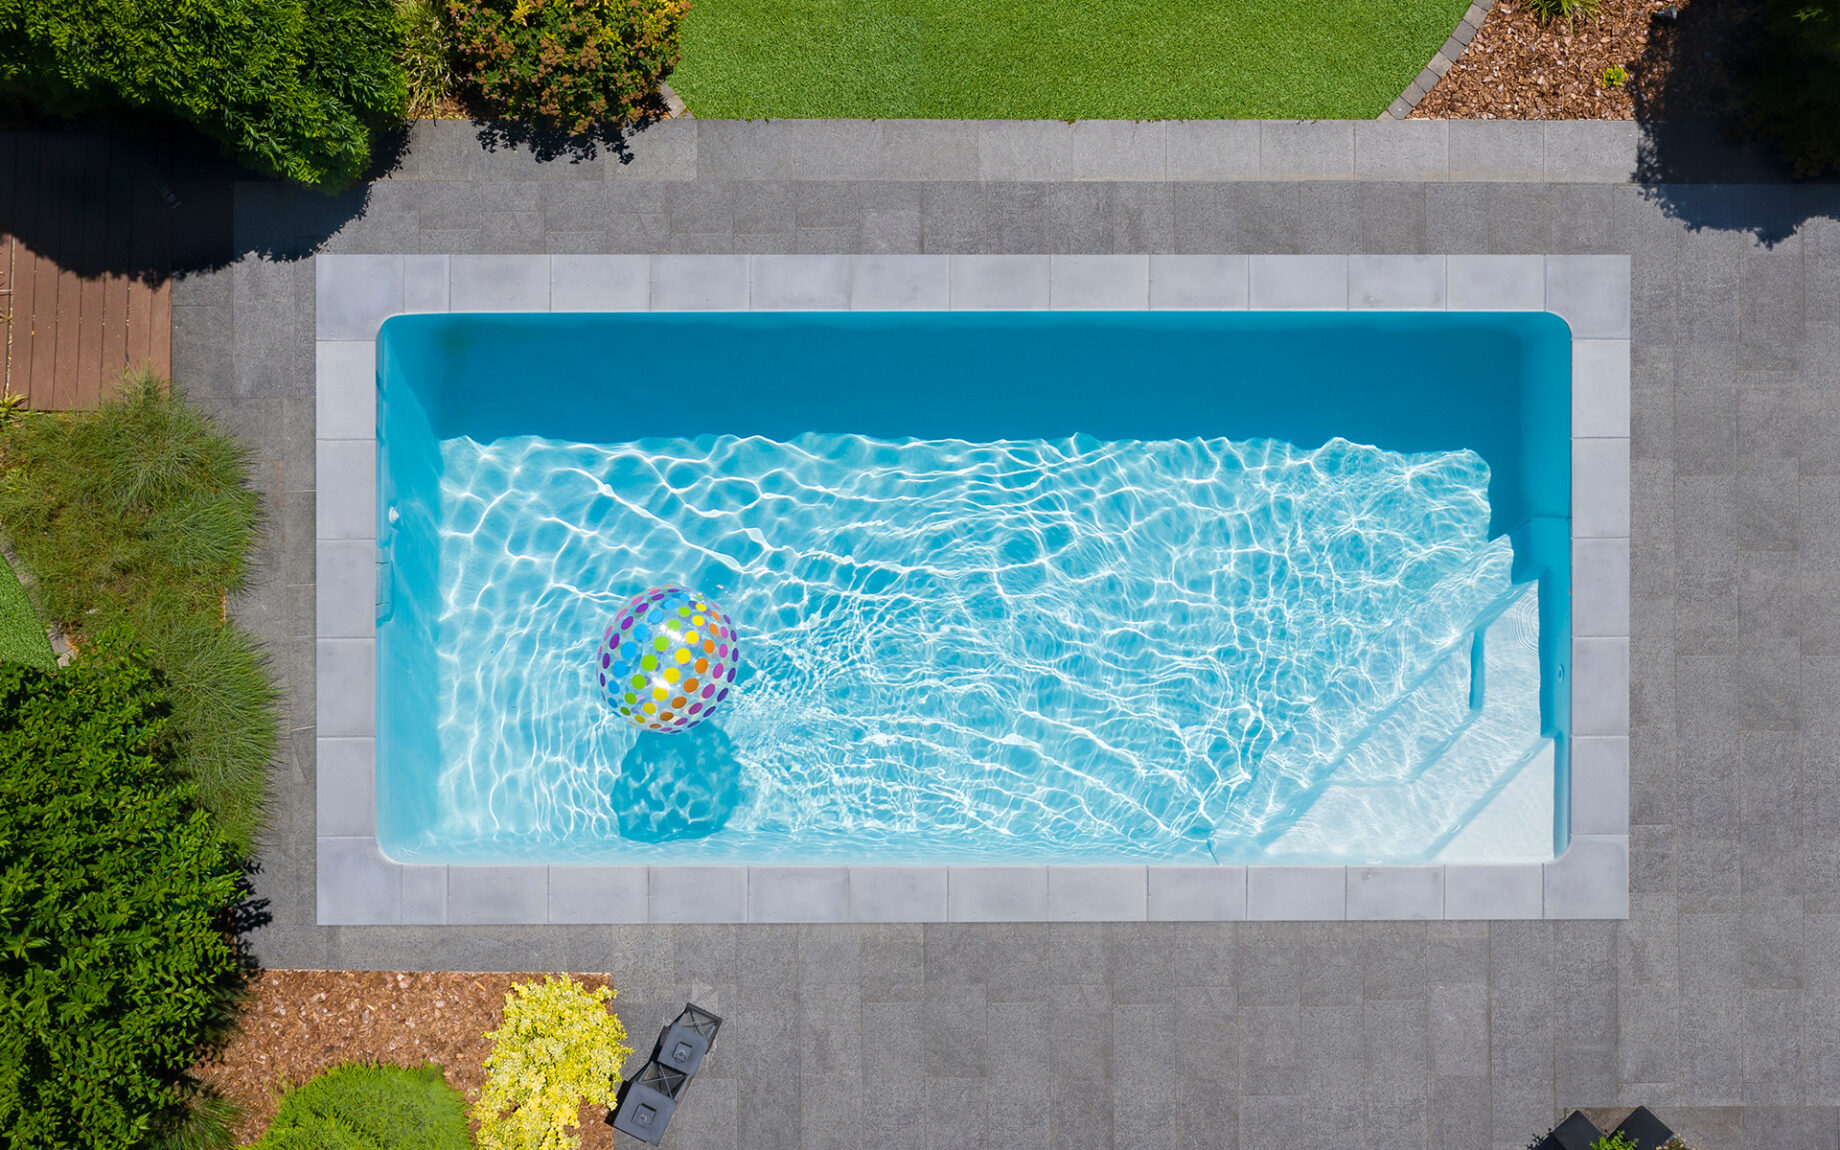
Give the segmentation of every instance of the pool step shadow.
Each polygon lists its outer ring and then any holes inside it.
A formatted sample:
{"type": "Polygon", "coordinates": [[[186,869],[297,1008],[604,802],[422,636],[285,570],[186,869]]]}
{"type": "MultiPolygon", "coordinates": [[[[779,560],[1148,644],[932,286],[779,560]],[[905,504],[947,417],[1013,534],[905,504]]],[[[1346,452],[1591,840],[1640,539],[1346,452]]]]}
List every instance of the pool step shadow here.
{"type": "Polygon", "coordinates": [[[1539,703],[1538,594],[1535,583],[1516,588],[1509,603],[1479,631],[1478,706],[1451,739],[1392,778],[1346,778],[1342,775],[1303,798],[1295,818],[1262,845],[1264,862],[1391,862],[1530,861],[1552,857],[1553,741],[1542,734],[1539,703]],[[1359,854],[1348,850],[1358,827],[1359,854]]]}
{"type": "Polygon", "coordinates": [[[1492,860],[1551,857],[1552,744],[1540,731],[1539,586],[1511,583],[1512,548],[1499,538],[1433,588],[1414,609],[1365,648],[1324,692],[1304,722],[1266,756],[1250,788],[1233,800],[1216,824],[1211,849],[1220,862],[1341,863],[1492,860]],[[1348,849],[1357,837],[1362,844],[1358,855],[1348,849]]]}
{"type": "Polygon", "coordinates": [[[1223,800],[1214,817],[1216,850],[1246,850],[1246,841],[1274,835],[1327,784],[1345,776],[1370,783],[1407,777],[1435,757],[1474,718],[1479,706],[1480,634],[1523,591],[1511,583],[1513,548],[1505,537],[1491,542],[1434,586],[1393,625],[1367,643],[1328,684],[1296,726],[1264,756],[1248,789],[1223,800]]]}

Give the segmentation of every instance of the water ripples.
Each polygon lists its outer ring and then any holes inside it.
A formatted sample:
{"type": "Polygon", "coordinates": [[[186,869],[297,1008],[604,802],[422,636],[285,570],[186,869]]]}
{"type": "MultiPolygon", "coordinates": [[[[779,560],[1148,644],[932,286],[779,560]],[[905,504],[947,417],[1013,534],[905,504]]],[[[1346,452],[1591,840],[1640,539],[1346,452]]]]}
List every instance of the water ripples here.
{"type": "Polygon", "coordinates": [[[1204,857],[1211,826],[1203,812],[1248,786],[1265,752],[1369,643],[1488,542],[1487,466],[1472,452],[1406,456],[1337,440],[1312,451],[1273,441],[965,443],[812,436],[789,442],[727,436],[600,446],[527,438],[444,441],[439,658],[444,836],[506,859],[937,861],[1204,857]],[[628,595],[673,582],[702,591],[733,617],[750,654],[710,747],[688,754],[641,746],[598,698],[595,642],[628,595]],[[684,812],[635,811],[646,801],[687,804],[684,812]]]}

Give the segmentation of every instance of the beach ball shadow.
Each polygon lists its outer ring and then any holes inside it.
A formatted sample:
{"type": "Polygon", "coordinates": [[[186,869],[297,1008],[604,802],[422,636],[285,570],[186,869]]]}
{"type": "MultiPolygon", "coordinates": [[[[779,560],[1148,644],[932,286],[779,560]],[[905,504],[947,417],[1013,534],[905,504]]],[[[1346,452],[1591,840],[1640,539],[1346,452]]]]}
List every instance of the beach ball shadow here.
{"type": "Polygon", "coordinates": [[[720,830],[743,801],[740,766],[728,736],[714,724],[704,724],[679,734],[642,733],[623,760],[611,796],[623,838],[653,843],[702,838],[720,830]]]}

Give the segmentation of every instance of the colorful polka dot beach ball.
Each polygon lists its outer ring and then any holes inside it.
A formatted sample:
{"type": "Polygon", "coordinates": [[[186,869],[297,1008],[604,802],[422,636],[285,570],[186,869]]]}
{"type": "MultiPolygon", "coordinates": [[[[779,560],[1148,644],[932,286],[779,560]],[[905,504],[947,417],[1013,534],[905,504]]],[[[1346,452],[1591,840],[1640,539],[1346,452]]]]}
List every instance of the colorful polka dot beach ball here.
{"type": "Polygon", "coordinates": [[[734,626],[729,617],[695,591],[673,586],[648,590],[629,601],[605,633],[598,652],[601,685],[612,708],[646,730],[674,733],[688,730],[712,716],[732,691],[740,656],[734,626]]]}

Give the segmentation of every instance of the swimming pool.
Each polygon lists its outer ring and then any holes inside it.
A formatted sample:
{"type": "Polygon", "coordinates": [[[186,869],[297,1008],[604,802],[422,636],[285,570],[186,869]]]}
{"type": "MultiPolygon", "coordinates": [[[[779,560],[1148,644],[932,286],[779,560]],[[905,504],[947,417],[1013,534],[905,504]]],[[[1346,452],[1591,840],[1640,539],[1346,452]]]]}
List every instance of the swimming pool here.
{"type": "Polygon", "coordinates": [[[378,624],[378,841],[393,858],[416,862],[1314,862],[1515,861],[1552,857],[1565,778],[1569,648],[1570,333],[1547,313],[1279,314],[1257,313],[440,315],[391,318],[380,333],[379,488],[384,607],[378,624]],[[605,625],[631,593],[674,581],[698,588],[734,616],[750,654],[725,715],[689,734],[636,736],[600,701],[591,657],[605,625]]]}

